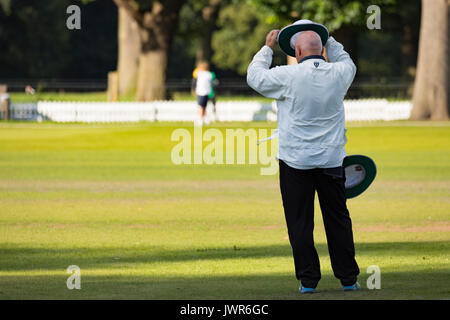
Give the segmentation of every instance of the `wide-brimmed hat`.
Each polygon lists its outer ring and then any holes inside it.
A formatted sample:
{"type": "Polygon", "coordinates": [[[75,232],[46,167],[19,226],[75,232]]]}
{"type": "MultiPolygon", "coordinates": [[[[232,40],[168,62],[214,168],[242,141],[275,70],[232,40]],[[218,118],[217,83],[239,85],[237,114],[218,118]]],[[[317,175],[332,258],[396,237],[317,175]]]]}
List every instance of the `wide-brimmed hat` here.
{"type": "Polygon", "coordinates": [[[351,155],[344,158],[343,165],[345,170],[345,174],[346,178],[345,185],[346,198],[353,198],[361,194],[368,188],[375,178],[377,172],[375,163],[372,159],[366,156],[362,155],[351,155]]]}
{"type": "Polygon", "coordinates": [[[319,34],[324,47],[329,37],[328,29],[324,25],[310,21],[311,20],[302,19],[304,20],[299,20],[290,25],[283,28],[278,35],[278,42],[281,49],[288,55],[295,57],[295,41],[299,33],[305,31],[313,31],[319,34]]]}

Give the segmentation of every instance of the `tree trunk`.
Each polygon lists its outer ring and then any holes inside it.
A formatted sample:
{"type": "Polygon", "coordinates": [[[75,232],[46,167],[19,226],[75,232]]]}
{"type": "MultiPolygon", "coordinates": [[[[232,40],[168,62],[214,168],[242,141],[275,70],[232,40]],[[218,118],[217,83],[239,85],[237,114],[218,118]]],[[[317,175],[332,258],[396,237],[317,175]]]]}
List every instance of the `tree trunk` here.
{"type": "Polygon", "coordinates": [[[435,120],[448,120],[449,116],[449,70],[449,53],[450,0],[422,0],[422,11],[417,72],[415,81],[411,119],[416,120],[430,119],[435,120]]]}
{"type": "Polygon", "coordinates": [[[203,22],[203,31],[200,37],[200,43],[196,53],[196,60],[197,64],[200,62],[206,62],[211,63],[212,55],[212,46],[211,44],[213,32],[217,30],[217,22],[220,10],[222,4],[222,0],[209,0],[209,4],[205,7],[201,11],[203,22]]]}
{"type": "Polygon", "coordinates": [[[139,59],[140,53],[140,42],[138,26],[136,22],[124,8],[119,7],[119,20],[118,41],[119,45],[118,60],[118,64],[117,68],[119,77],[119,95],[123,96],[135,92],[137,83],[139,59]]]}
{"type": "MultiPolygon", "coordinates": [[[[136,99],[138,101],[143,101],[166,100],[166,90],[165,86],[169,47],[172,35],[169,28],[155,28],[155,26],[148,27],[144,25],[140,25],[140,32],[141,50],[139,60],[139,66],[137,86],[136,99]]],[[[153,19],[151,13],[146,13],[146,19],[153,19]]]]}
{"type": "Polygon", "coordinates": [[[168,55],[167,50],[153,50],[141,53],[139,60],[139,67],[137,88],[136,97],[136,101],[145,101],[166,100],[166,93],[165,86],[167,62],[168,55]]]}
{"type": "Polygon", "coordinates": [[[161,100],[166,98],[166,90],[165,85],[168,60],[168,55],[173,36],[178,24],[179,13],[182,6],[186,0],[155,0],[150,2],[148,6],[144,6],[143,2],[135,0],[114,0],[117,5],[127,10],[130,15],[137,24],[139,29],[140,49],[136,98],[137,101],[144,101],[161,100]]]}
{"type": "Polygon", "coordinates": [[[108,73],[108,79],[107,96],[107,100],[110,102],[116,102],[118,101],[119,91],[119,80],[118,73],[117,71],[113,71],[108,73]]]}
{"type": "Polygon", "coordinates": [[[199,46],[196,53],[196,62],[197,66],[200,62],[206,62],[211,63],[212,53],[212,48],[211,43],[213,30],[209,29],[200,37],[200,41],[199,46]]]}

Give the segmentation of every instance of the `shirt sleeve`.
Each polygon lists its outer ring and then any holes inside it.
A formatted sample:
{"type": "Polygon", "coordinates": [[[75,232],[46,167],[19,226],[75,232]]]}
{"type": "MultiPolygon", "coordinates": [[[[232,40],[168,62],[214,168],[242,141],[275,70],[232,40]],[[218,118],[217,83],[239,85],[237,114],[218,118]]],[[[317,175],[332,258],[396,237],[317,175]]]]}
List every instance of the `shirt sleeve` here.
{"type": "Polygon", "coordinates": [[[278,99],[284,98],[287,81],[287,72],[281,67],[277,67],[270,69],[270,66],[272,62],[273,50],[267,46],[263,46],[259,52],[254,57],[247,70],[247,82],[249,86],[262,95],[269,98],[278,99]]]}
{"type": "Polygon", "coordinates": [[[355,76],[357,69],[350,56],[344,49],[343,45],[336,41],[333,37],[329,37],[329,38],[325,46],[327,51],[329,62],[333,63],[338,71],[342,79],[346,90],[349,88],[355,76]]]}

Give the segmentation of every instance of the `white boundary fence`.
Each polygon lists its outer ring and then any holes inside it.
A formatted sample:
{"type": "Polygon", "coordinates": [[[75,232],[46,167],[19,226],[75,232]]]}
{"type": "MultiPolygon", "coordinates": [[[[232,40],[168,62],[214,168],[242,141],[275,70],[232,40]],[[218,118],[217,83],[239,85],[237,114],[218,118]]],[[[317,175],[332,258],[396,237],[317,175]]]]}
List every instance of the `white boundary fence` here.
{"type": "MultiPolygon", "coordinates": [[[[28,105],[12,104],[12,113],[15,119],[29,120],[46,119],[57,122],[126,122],[149,121],[194,121],[197,117],[197,106],[195,101],[188,101],[126,102],[43,102],[28,105]]],[[[344,100],[346,121],[404,120],[409,118],[412,106],[410,102],[390,102],[385,99],[363,99],[359,100],[344,100]]],[[[276,103],[266,104],[249,101],[230,101],[228,102],[218,102],[216,106],[216,121],[276,121],[276,103]]],[[[212,117],[212,105],[208,104],[208,115],[212,117]]]]}
{"type": "MultiPolygon", "coordinates": [[[[10,118],[14,120],[37,120],[39,115],[38,116],[37,105],[34,103],[20,104],[16,104],[12,103],[10,107],[10,118]]],[[[3,114],[2,117],[3,119],[3,114]]]]}
{"type": "Polygon", "coordinates": [[[407,101],[394,102],[390,102],[384,99],[363,99],[359,100],[345,100],[344,103],[346,121],[360,121],[383,120],[389,121],[390,120],[405,120],[409,118],[411,112],[412,106],[411,102],[407,101]]]}

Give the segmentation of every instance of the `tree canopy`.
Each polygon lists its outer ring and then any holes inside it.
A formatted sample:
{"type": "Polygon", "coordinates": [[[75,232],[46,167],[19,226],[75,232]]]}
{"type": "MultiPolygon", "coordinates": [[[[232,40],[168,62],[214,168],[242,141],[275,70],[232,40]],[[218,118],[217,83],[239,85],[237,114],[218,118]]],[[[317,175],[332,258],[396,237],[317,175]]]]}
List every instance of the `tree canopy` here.
{"type": "MultiPolygon", "coordinates": [[[[358,77],[379,79],[401,78],[413,80],[417,54],[420,14],[420,1],[376,0],[311,0],[296,1],[277,0],[188,0],[181,9],[178,26],[171,45],[167,74],[169,79],[190,79],[196,62],[201,41],[204,36],[205,24],[201,11],[213,1],[221,2],[212,37],[212,64],[219,78],[228,77],[236,78],[244,76],[250,59],[264,43],[265,35],[270,29],[282,27],[298,19],[304,18],[324,23],[335,37],[342,41],[358,64],[358,77]],[[368,30],[365,26],[367,4],[378,4],[382,9],[382,30],[368,30]]],[[[25,0],[0,0],[0,77],[4,79],[43,78],[106,79],[107,73],[117,68],[117,23],[118,17],[116,4],[111,0],[82,1],[78,0],[47,0],[45,6],[37,2],[25,0]],[[66,14],[64,9],[70,4],[80,5],[82,14],[82,29],[70,31],[65,27],[66,14]]],[[[141,12],[150,6],[153,1],[133,0],[137,10],[141,12]]],[[[277,49],[274,64],[285,64],[285,56],[277,49]]]]}

